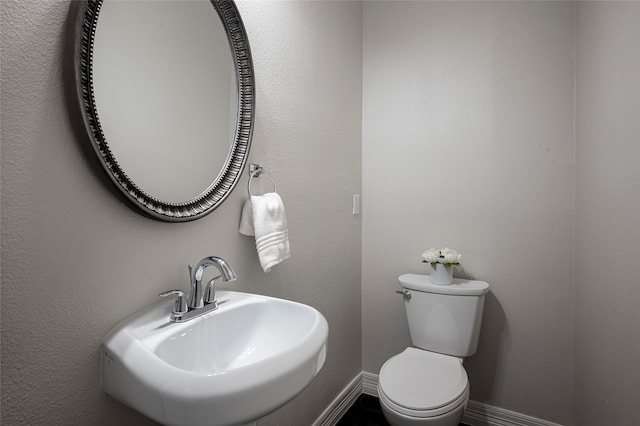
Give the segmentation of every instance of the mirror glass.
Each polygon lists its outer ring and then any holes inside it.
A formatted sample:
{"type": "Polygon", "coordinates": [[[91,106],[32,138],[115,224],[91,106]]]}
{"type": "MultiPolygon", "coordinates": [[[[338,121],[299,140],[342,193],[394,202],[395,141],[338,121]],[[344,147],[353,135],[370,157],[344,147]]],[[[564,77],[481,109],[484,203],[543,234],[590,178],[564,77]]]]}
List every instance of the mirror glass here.
{"type": "Polygon", "coordinates": [[[233,1],[190,0],[88,0],[79,7],[76,32],[76,79],[86,127],[100,160],[114,182],[138,207],[154,217],[172,221],[194,220],[216,208],[234,187],[245,163],[251,138],[253,119],[253,72],[248,41],[238,12],[233,1]]]}
{"type": "Polygon", "coordinates": [[[104,0],[95,34],[93,56],[93,89],[101,126],[108,139],[109,146],[124,172],[145,192],[167,202],[178,203],[195,199],[207,190],[220,173],[229,153],[235,127],[236,94],[235,71],[228,40],[221,22],[210,1],[136,1],[104,0]]]}

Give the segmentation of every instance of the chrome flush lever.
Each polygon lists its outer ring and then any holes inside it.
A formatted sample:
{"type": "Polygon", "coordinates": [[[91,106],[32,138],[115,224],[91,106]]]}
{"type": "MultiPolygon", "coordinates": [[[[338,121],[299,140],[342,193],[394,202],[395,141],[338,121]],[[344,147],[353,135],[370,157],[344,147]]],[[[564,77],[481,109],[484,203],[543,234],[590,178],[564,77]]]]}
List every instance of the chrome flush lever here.
{"type": "Polygon", "coordinates": [[[397,290],[396,293],[401,294],[403,295],[406,300],[411,299],[411,295],[410,291],[405,289],[406,290],[397,290]]]}

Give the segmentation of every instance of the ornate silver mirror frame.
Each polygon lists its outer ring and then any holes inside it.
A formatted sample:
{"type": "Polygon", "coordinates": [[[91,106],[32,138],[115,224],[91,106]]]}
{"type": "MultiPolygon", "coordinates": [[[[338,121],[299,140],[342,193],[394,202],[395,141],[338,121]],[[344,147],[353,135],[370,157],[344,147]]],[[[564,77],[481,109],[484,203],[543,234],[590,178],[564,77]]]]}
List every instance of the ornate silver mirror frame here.
{"type": "Polygon", "coordinates": [[[172,222],[190,221],[208,214],[221,204],[234,188],[240,177],[248,156],[253,128],[255,95],[253,66],[247,34],[236,6],[232,0],[210,0],[220,18],[228,38],[235,67],[237,88],[237,114],[235,130],[229,154],[219,175],[209,188],[197,197],[186,202],[174,203],[161,200],[145,192],[123,171],[108,144],[97,113],[93,87],[93,65],[92,61],[95,32],[101,7],[104,0],[76,1],[72,7],[77,7],[74,35],[74,69],[76,84],[76,93],[85,126],[93,147],[102,165],[117,188],[143,212],[155,218],[172,222]]]}

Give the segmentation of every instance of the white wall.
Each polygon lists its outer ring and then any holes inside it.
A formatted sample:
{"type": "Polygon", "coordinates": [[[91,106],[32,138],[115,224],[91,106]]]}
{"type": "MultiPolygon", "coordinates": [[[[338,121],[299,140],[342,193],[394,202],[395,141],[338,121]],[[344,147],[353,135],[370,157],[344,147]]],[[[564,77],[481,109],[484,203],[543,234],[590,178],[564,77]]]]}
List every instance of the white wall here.
{"type": "Polygon", "coordinates": [[[637,424],[640,418],[640,369],[637,364],[640,357],[640,59],[640,2],[577,2],[576,7],[577,109],[576,132],[576,323],[575,354],[576,403],[575,424],[584,426],[637,424]]]}
{"type": "Polygon", "coordinates": [[[464,363],[470,376],[471,399],[564,424],[572,424],[573,367],[573,184],[573,7],[571,2],[482,2],[365,2],[364,9],[363,110],[363,260],[362,265],[363,369],[376,374],[384,361],[410,344],[402,299],[394,291],[398,288],[397,277],[403,273],[427,273],[428,269],[420,261],[420,252],[429,247],[453,247],[463,254],[463,268],[457,275],[488,281],[491,285],[478,352],[464,363]]]}
{"type": "Polygon", "coordinates": [[[2,123],[2,425],[49,424],[81,425],[150,424],[145,418],[101,393],[99,382],[99,342],[122,319],[157,301],[159,291],[187,285],[186,266],[209,254],[223,256],[236,270],[240,280],[228,288],[283,297],[315,306],[328,318],[330,328],[328,361],[310,386],[289,405],[259,422],[263,425],[309,425],[361,369],[360,278],[361,222],[351,214],[351,195],[360,192],[361,90],[361,4],[349,2],[239,2],[253,50],[257,89],[257,119],[250,161],[260,163],[274,175],[287,210],[293,257],[264,275],[259,266],[253,241],[237,232],[241,206],[246,196],[246,177],[220,208],[198,221],[180,224],[159,222],[143,217],[123,203],[111,190],[94,158],[77,117],[70,118],[68,92],[74,86],[63,66],[69,1],[31,0],[2,3],[2,123]]]}

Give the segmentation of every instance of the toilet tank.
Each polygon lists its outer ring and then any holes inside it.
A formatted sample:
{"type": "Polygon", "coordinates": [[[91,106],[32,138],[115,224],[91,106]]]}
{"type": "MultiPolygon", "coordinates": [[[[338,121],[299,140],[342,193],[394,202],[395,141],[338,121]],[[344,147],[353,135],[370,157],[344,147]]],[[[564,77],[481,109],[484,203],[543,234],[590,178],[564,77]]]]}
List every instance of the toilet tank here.
{"type": "Polygon", "coordinates": [[[415,346],[426,350],[459,357],[467,357],[473,355],[476,351],[481,327],[485,295],[489,290],[489,284],[483,281],[455,279],[451,285],[442,285],[432,284],[429,275],[404,274],[399,277],[400,286],[409,292],[405,298],[405,307],[412,341],[415,346]]]}

